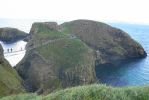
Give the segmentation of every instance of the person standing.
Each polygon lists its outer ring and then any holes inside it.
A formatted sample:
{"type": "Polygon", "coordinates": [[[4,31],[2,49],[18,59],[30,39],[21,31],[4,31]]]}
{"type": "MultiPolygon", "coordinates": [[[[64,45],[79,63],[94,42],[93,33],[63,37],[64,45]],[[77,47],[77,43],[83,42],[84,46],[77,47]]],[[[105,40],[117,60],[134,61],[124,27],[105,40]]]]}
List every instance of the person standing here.
{"type": "Polygon", "coordinates": [[[9,52],[9,49],[7,49],[7,52],[9,52]]]}
{"type": "Polygon", "coordinates": [[[11,47],[11,51],[12,53],[12,49],[11,47]]]}

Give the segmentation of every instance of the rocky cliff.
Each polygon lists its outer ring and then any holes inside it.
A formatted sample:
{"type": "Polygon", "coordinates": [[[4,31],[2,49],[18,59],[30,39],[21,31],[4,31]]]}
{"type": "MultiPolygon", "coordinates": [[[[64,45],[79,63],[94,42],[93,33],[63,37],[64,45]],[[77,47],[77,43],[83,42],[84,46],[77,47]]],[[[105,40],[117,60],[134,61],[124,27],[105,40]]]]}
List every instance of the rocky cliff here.
{"type": "Polygon", "coordinates": [[[0,44],[0,97],[8,95],[20,93],[25,91],[25,90],[22,85],[22,81],[21,79],[18,75],[16,71],[16,70],[13,69],[8,62],[4,59],[2,46],[0,44]]]}
{"type": "Polygon", "coordinates": [[[145,57],[146,53],[140,44],[133,40],[128,34],[121,30],[110,26],[106,24],[98,22],[87,20],[78,20],[74,21],[68,22],[60,25],[54,22],[36,23],[33,24],[30,33],[30,38],[26,48],[27,49],[27,53],[24,58],[16,67],[16,69],[21,77],[25,80],[26,88],[30,91],[41,93],[50,92],[56,89],[58,89],[78,85],[87,84],[95,82],[96,78],[95,71],[95,67],[96,65],[113,63],[120,60],[132,59],[145,57]]]}
{"type": "Polygon", "coordinates": [[[142,46],[134,40],[125,32],[119,29],[113,27],[109,25],[99,22],[88,20],[74,20],[76,21],[67,22],[62,24],[61,27],[61,31],[63,31],[69,34],[72,34],[76,36],[87,44],[87,45],[95,50],[96,50],[96,60],[97,65],[99,64],[114,63],[120,60],[132,59],[137,58],[142,58],[147,56],[147,55],[142,46]]]}
{"type": "Polygon", "coordinates": [[[0,28],[0,40],[7,43],[15,42],[19,40],[24,39],[27,35],[28,34],[15,28],[0,28]]]}

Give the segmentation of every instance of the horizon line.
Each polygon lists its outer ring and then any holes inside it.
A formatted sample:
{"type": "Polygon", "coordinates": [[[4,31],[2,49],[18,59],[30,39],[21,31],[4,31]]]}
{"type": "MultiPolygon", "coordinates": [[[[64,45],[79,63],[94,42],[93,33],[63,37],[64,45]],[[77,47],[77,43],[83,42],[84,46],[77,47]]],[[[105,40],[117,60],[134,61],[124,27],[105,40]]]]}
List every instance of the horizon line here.
{"type": "Polygon", "coordinates": [[[4,20],[2,19],[7,20],[23,20],[21,21],[26,20],[33,20],[35,22],[57,22],[58,24],[62,24],[62,23],[71,21],[76,20],[90,20],[104,23],[109,24],[115,23],[116,24],[124,24],[137,25],[141,25],[148,26],[149,24],[149,23],[139,22],[135,22],[125,21],[121,21],[107,20],[102,20],[98,19],[100,20],[95,19],[91,19],[81,18],[69,20],[55,20],[57,19],[52,20],[52,18],[50,21],[50,18],[0,18],[0,20],[4,20]],[[35,21],[38,20],[40,21],[35,21]]]}

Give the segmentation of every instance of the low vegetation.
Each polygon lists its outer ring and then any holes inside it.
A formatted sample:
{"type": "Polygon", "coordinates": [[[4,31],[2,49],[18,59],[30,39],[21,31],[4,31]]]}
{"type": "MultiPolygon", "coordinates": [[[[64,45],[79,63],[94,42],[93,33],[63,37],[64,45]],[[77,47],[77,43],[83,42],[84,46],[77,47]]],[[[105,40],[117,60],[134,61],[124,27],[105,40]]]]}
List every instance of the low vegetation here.
{"type": "Polygon", "coordinates": [[[116,88],[104,85],[99,84],[95,84],[93,85],[80,86],[76,87],[70,88],[63,90],[58,91],[54,93],[52,93],[46,96],[39,96],[35,94],[24,94],[12,96],[5,97],[0,100],[148,100],[149,98],[149,88],[148,86],[140,87],[134,87],[116,88]]]}
{"type": "Polygon", "coordinates": [[[3,64],[0,64],[0,97],[5,96],[10,94],[14,94],[24,92],[24,90],[21,84],[21,79],[13,68],[11,68],[11,66],[5,62],[5,64],[1,63],[3,64]]]}

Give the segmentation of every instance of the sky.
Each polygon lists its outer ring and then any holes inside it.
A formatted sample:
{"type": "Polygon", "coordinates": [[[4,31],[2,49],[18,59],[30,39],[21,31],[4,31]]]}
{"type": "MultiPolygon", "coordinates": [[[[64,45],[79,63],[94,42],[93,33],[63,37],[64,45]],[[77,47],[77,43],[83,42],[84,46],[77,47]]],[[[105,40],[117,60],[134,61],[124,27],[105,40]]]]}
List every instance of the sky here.
{"type": "Polygon", "coordinates": [[[148,3],[149,5],[149,0],[0,0],[0,18],[5,18],[24,19],[47,19],[55,21],[67,21],[79,19],[85,19],[101,21],[108,22],[120,22],[145,24],[149,24],[149,8],[148,3]]]}

